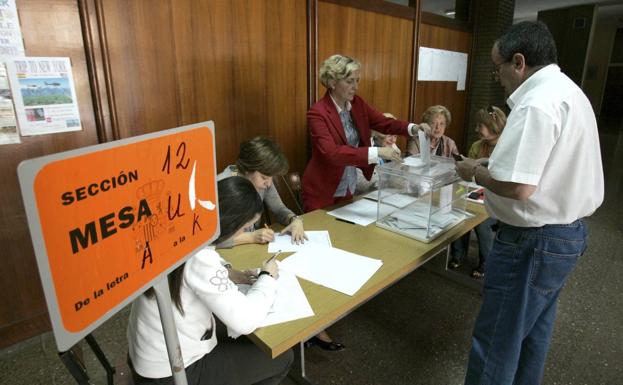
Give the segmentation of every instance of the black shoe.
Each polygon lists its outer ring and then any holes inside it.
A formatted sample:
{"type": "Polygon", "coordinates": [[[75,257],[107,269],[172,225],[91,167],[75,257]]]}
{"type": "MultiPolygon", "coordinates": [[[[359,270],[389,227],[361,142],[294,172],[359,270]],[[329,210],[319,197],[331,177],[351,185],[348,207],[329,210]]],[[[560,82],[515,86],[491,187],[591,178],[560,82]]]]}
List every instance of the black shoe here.
{"type": "Polygon", "coordinates": [[[450,261],[448,265],[448,268],[453,269],[453,270],[458,269],[460,265],[460,261],[457,259],[453,257],[450,261]]]}
{"type": "Polygon", "coordinates": [[[326,351],[340,351],[346,349],[345,345],[333,341],[329,342],[324,341],[315,336],[305,342],[304,347],[308,348],[315,345],[326,351]]]}

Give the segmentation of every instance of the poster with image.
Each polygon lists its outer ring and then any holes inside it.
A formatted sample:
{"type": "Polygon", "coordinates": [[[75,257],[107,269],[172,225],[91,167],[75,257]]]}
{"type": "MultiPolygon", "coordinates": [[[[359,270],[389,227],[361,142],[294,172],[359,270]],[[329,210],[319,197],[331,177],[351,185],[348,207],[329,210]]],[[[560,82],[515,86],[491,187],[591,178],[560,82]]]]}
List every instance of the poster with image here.
{"type": "Polygon", "coordinates": [[[70,60],[69,58],[49,58],[25,57],[7,61],[7,67],[11,88],[13,92],[16,113],[20,131],[23,136],[46,134],[81,130],[81,126],[70,60]]]}

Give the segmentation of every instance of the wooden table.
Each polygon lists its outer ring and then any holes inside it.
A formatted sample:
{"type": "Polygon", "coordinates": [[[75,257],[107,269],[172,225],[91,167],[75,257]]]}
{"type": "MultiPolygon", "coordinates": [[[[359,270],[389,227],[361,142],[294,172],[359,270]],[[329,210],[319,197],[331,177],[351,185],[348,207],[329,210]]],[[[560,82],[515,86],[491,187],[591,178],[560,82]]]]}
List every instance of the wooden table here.
{"type": "MultiPolygon", "coordinates": [[[[430,243],[423,243],[378,227],[373,223],[365,227],[338,221],[321,209],[304,215],[305,230],[328,230],[334,247],[365,256],[383,260],[383,265],[353,297],[302,279],[298,279],[316,316],[257,329],[250,337],[258,346],[274,358],[294,346],[305,341],[339,320],[426,262],[464,234],[486,219],[487,215],[482,204],[468,203],[468,210],[475,215],[446,232],[430,243]]],[[[242,245],[228,250],[219,250],[222,256],[237,268],[242,269],[257,267],[269,256],[266,245],[242,245]]],[[[279,259],[286,258],[290,253],[284,254],[279,259]]],[[[301,361],[304,370],[304,356],[301,361]]]]}

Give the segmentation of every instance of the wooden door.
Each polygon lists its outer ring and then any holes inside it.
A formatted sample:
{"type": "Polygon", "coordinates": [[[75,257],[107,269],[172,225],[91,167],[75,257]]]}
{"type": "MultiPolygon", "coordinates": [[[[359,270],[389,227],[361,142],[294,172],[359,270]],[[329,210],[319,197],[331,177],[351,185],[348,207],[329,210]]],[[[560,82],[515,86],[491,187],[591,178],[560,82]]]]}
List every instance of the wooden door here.
{"type": "Polygon", "coordinates": [[[22,137],[22,144],[0,145],[0,196],[2,200],[0,207],[0,308],[0,347],[9,345],[49,329],[50,325],[30,237],[16,171],[18,164],[23,160],[98,143],[94,118],[87,66],[82,36],[78,5],[75,0],[30,0],[17,2],[25,48],[27,56],[54,56],[71,58],[73,72],[82,126],[82,131],[36,136],[22,137]]]}

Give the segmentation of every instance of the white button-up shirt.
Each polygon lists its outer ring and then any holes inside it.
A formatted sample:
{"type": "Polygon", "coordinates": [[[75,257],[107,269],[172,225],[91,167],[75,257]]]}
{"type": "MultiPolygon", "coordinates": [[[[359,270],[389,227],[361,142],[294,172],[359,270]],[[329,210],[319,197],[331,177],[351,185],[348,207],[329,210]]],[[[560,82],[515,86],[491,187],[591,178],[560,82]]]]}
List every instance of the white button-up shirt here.
{"type": "Polygon", "coordinates": [[[507,101],[512,110],[508,118],[506,126],[489,160],[489,171],[492,177],[499,181],[512,182],[537,186],[536,190],[525,202],[502,197],[486,190],[486,206],[489,214],[505,223],[522,227],[538,227],[548,224],[566,224],[591,214],[602,204],[604,192],[604,182],[597,125],[591,105],[582,91],[574,82],[561,72],[557,65],[552,64],[537,71],[516,89],[507,101]]]}

